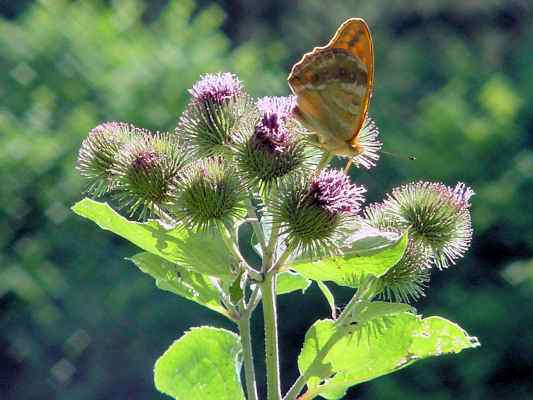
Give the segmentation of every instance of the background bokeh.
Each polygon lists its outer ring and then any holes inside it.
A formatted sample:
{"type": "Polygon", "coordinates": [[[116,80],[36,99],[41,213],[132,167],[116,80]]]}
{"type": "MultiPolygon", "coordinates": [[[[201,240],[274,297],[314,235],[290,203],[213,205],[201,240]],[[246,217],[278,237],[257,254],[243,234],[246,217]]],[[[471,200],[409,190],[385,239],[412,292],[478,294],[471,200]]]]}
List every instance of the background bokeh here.
{"type": "MultiPolygon", "coordinates": [[[[427,298],[416,305],[420,313],[447,316],[481,339],[482,348],[424,362],[351,390],[348,399],[484,399],[533,399],[533,170],[533,5],[528,0],[414,0],[286,1],[224,0],[132,1],[0,0],[0,400],[55,399],[68,400],[121,399],[163,399],[152,385],[152,364],[171,342],[192,326],[210,324],[233,329],[229,322],[197,305],[156,289],[151,280],[123,258],[135,253],[134,247],[72,214],[68,208],[82,196],[82,182],[74,170],[77,149],[90,128],[105,120],[128,121],[152,130],[172,130],[187,99],[187,89],[204,72],[228,71],[237,72],[253,96],[289,94],[285,79],[292,64],[314,46],[325,44],[340,23],[351,15],[365,17],[373,32],[376,55],[376,85],[371,110],[388,151],[418,157],[415,162],[385,155],[374,170],[353,172],[353,177],[367,186],[370,200],[378,200],[395,185],[419,179],[469,183],[477,193],[473,200],[474,240],[467,257],[454,267],[434,274],[427,298]]],[[[283,383],[286,388],[297,376],[296,359],[306,328],[316,319],[327,315],[328,307],[316,289],[310,289],[305,296],[293,294],[280,298],[283,383]]],[[[255,318],[255,347],[262,349],[261,318],[255,318]]],[[[342,300],[348,293],[336,290],[342,300]]]]}

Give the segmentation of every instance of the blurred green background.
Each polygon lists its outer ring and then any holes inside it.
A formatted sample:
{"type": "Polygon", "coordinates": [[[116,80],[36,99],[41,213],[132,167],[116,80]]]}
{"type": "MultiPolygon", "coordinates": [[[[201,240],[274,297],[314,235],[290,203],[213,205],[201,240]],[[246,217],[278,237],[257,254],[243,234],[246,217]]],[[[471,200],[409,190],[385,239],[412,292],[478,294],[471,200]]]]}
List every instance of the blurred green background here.
{"type": "MultiPolygon", "coordinates": [[[[482,342],[482,348],[425,362],[351,390],[348,399],[533,399],[533,386],[533,107],[533,4],[525,0],[280,1],[228,0],[130,1],[0,0],[0,399],[71,399],[162,399],[152,385],[152,364],[171,342],[192,326],[210,324],[233,329],[223,318],[154,287],[153,281],[124,259],[137,251],[124,241],[73,215],[68,208],[82,196],[82,182],[74,170],[78,147],[90,128],[105,120],[124,120],[152,130],[172,130],[187,100],[187,89],[204,72],[228,71],[237,72],[253,96],[289,94],[286,77],[291,65],[314,46],[325,44],[342,21],[351,16],[365,17],[373,31],[376,56],[376,85],[371,110],[388,151],[418,157],[415,162],[384,156],[374,170],[353,172],[353,177],[367,186],[369,200],[378,200],[395,185],[419,179],[469,183],[477,192],[472,205],[475,234],[472,248],[459,265],[433,275],[427,298],[416,305],[424,315],[439,314],[459,323],[482,342]]],[[[285,388],[297,377],[296,359],[305,331],[314,320],[327,315],[328,307],[315,288],[304,295],[292,294],[280,298],[280,314],[283,380],[285,388]]],[[[255,318],[255,347],[262,349],[261,318],[255,318]]],[[[341,299],[347,299],[347,291],[337,290],[341,299]]]]}

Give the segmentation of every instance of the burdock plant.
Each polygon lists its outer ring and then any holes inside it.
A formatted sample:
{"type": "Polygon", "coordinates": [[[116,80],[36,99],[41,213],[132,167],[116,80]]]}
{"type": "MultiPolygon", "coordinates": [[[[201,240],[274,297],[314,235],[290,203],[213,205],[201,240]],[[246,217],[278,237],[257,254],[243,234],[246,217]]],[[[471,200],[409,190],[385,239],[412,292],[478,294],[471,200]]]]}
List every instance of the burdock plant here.
{"type": "MultiPolygon", "coordinates": [[[[477,340],[455,324],[441,317],[422,318],[410,304],[426,293],[432,273],[457,262],[466,252],[471,242],[470,198],[473,191],[461,182],[454,187],[428,182],[409,183],[392,190],[381,202],[364,207],[365,188],[352,180],[348,173],[329,164],[333,156],[321,147],[318,137],[298,123],[295,97],[268,97],[252,101],[237,76],[225,73],[205,75],[190,90],[191,100],[172,133],[152,133],[125,123],[105,123],[92,130],[81,146],[77,168],[88,183],[88,191],[93,197],[104,196],[130,219],[125,218],[106,203],[85,198],[72,208],[76,213],[136,244],[142,251],[130,258],[141,270],[154,278],[157,287],[207,307],[233,321],[237,332],[206,326],[193,328],[172,344],[155,364],[154,375],[156,389],[176,399],[233,400],[259,400],[251,335],[250,320],[258,304],[263,304],[267,400],[341,399],[350,387],[400,369],[421,359],[478,346],[477,340]],[[317,320],[306,333],[298,361],[299,377],[282,396],[280,361],[276,296],[304,290],[316,282],[331,308],[331,317],[317,320]],[[353,289],[353,298],[338,313],[332,284],[353,289]],[[253,231],[253,237],[243,240],[243,226],[253,231]],[[262,259],[259,264],[250,262],[252,250],[262,259]],[[243,365],[244,387],[240,384],[243,365]]],[[[352,162],[354,167],[371,168],[378,160],[381,147],[377,125],[367,117],[358,136],[352,162]]],[[[293,312],[302,312],[303,297],[293,312]]]]}

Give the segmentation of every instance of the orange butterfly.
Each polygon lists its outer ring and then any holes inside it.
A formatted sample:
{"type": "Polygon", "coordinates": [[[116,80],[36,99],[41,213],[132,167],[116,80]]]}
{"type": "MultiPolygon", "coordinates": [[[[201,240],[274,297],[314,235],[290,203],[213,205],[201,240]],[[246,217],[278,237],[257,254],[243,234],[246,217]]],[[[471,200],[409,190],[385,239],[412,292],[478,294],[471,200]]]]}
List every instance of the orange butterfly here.
{"type": "Polygon", "coordinates": [[[374,65],[373,43],[367,23],[361,18],[351,18],[344,22],[338,29],[334,36],[326,46],[314,48],[312,52],[306,53],[299,62],[294,65],[288,78],[289,85],[296,96],[297,105],[294,116],[312,133],[311,138],[321,147],[337,156],[356,157],[363,152],[363,147],[359,142],[359,135],[366,119],[373,87],[374,65]]]}

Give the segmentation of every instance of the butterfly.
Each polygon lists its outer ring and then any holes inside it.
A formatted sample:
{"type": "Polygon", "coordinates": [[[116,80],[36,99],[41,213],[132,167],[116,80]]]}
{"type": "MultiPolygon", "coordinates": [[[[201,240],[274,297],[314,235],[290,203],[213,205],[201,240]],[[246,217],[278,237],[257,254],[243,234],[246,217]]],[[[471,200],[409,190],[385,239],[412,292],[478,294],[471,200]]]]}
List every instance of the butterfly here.
{"type": "Polygon", "coordinates": [[[338,156],[355,157],[363,152],[363,147],[359,142],[359,135],[367,117],[373,87],[374,71],[374,61],[373,44],[369,28],[366,22],[360,18],[351,18],[344,22],[327,45],[323,47],[315,47],[312,52],[307,53],[294,65],[288,78],[289,85],[296,98],[295,116],[305,128],[311,132],[311,139],[320,147],[338,156]]]}

